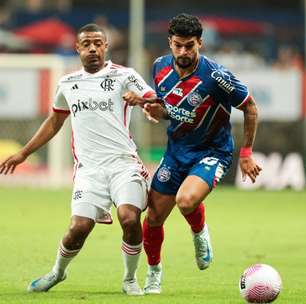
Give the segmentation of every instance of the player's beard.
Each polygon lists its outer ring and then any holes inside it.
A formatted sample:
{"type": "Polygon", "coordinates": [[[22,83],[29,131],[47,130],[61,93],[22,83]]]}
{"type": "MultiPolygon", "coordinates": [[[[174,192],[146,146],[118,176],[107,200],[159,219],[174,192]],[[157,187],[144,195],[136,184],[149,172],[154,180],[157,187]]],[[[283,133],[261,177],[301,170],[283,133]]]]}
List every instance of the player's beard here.
{"type": "Polygon", "coordinates": [[[185,69],[191,67],[194,62],[194,58],[180,56],[178,57],[177,57],[175,61],[177,66],[180,68],[185,69]]]}

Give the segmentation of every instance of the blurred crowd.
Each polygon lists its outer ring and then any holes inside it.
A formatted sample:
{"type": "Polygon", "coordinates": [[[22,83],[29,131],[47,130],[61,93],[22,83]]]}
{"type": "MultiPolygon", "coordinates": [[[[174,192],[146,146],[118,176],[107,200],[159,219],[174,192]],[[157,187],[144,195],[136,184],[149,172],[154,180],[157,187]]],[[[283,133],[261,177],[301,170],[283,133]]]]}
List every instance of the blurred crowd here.
{"type": "MultiPolygon", "coordinates": [[[[127,65],[128,51],[128,16],[126,23],[122,22],[122,15],[111,14],[112,18],[95,9],[84,11],[72,8],[73,0],[13,0],[7,1],[3,0],[0,4],[0,53],[52,53],[64,56],[77,56],[74,49],[75,41],[75,34],[78,28],[86,23],[94,22],[101,26],[106,32],[110,44],[108,54],[115,63],[127,65]]],[[[279,29],[270,24],[257,22],[250,23],[246,26],[240,21],[235,22],[231,33],[227,29],[233,25],[226,25],[227,19],[211,18],[213,22],[208,22],[203,37],[204,43],[203,52],[234,71],[237,66],[241,69],[252,69],[269,65],[276,69],[302,69],[304,65],[302,43],[299,45],[289,39],[290,33],[280,40],[276,39],[279,29]]],[[[151,63],[156,57],[168,52],[167,37],[167,24],[160,26],[161,21],[157,19],[146,22],[146,50],[147,62],[151,63]]]]}

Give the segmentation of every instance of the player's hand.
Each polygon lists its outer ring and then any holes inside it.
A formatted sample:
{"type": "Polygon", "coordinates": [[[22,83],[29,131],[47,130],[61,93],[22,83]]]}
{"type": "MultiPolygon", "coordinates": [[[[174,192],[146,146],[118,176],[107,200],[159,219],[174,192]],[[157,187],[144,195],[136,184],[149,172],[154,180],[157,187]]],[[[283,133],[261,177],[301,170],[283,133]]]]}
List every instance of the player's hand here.
{"type": "Polygon", "coordinates": [[[14,171],[17,165],[18,165],[23,162],[24,162],[27,157],[21,152],[19,152],[9,157],[1,163],[0,164],[0,174],[5,174],[5,175],[9,173],[12,174],[14,171]]]}
{"type": "Polygon", "coordinates": [[[240,157],[240,166],[242,174],[242,180],[245,181],[247,176],[251,179],[252,183],[255,183],[256,178],[259,174],[262,169],[261,167],[256,164],[252,157],[240,157]]]}
{"type": "Polygon", "coordinates": [[[137,95],[137,94],[131,91],[128,91],[122,96],[125,101],[131,106],[133,106],[138,105],[143,106],[146,101],[146,99],[137,95]]]}
{"type": "Polygon", "coordinates": [[[146,103],[145,105],[144,103],[143,111],[145,115],[148,120],[155,123],[159,123],[159,120],[165,116],[166,114],[166,112],[163,106],[159,103],[146,103]]]}

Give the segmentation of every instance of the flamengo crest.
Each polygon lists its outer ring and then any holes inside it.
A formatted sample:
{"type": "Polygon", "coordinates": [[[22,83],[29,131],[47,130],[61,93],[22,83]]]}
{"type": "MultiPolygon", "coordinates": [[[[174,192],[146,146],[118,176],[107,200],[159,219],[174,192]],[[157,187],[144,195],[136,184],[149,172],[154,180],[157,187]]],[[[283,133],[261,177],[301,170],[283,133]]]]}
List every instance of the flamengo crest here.
{"type": "Polygon", "coordinates": [[[101,83],[100,85],[103,90],[106,91],[112,91],[114,90],[114,86],[115,80],[108,77],[106,77],[101,83]]]}

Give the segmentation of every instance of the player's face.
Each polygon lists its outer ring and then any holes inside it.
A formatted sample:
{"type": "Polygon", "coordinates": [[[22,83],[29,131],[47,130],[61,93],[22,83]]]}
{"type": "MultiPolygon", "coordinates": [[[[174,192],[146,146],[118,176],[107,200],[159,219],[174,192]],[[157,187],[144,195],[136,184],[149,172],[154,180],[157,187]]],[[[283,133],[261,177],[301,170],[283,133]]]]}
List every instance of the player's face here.
{"type": "Polygon", "coordinates": [[[190,37],[183,37],[174,35],[174,36],[169,37],[169,44],[172,51],[172,53],[175,59],[176,65],[180,68],[185,69],[190,67],[196,63],[199,55],[199,50],[202,44],[202,40],[194,36],[190,37]]]}
{"type": "Polygon", "coordinates": [[[78,39],[76,46],[77,52],[79,53],[81,61],[86,71],[90,73],[94,73],[100,70],[104,65],[104,60],[105,52],[107,48],[108,44],[107,43],[106,38],[102,32],[83,32],[79,34],[78,39]]]}

